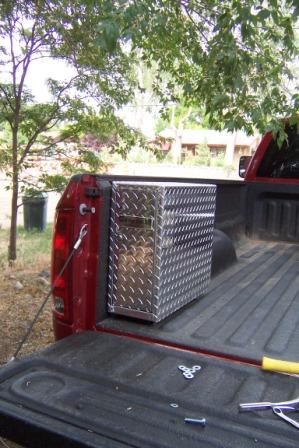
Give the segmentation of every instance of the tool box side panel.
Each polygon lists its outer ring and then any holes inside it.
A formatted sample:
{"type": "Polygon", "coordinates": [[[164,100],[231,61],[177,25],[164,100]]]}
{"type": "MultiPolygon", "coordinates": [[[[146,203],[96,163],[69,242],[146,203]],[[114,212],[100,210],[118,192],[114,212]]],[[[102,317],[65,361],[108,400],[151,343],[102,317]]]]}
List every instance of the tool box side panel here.
{"type": "Polygon", "coordinates": [[[156,313],[158,322],[193,300],[206,293],[210,278],[215,206],[216,186],[189,186],[185,185],[181,187],[175,186],[166,187],[165,191],[162,215],[157,217],[161,230],[158,235],[159,259],[159,292],[160,296],[159,307],[156,313]]]}
{"type": "Polygon", "coordinates": [[[156,210],[156,191],[152,188],[115,182],[113,186],[111,212],[109,288],[109,297],[108,301],[109,311],[134,317],[140,314],[145,318],[152,314],[154,284],[153,284],[155,236],[154,221],[156,210]]]}

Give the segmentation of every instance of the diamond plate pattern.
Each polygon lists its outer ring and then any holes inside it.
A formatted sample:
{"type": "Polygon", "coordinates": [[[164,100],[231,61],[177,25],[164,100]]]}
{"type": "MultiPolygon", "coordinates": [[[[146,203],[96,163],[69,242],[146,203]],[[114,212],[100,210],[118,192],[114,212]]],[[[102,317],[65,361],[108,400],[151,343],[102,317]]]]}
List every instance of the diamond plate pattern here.
{"type": "Polygon", "coordinates": [[[216,196],[216,186],[195,184],[113,182],[112,191],[108,305],[109,311],[156,322],[160,321],[184,305],[200,296],[206,292],[210,278],[212,245],[216,196]]]}

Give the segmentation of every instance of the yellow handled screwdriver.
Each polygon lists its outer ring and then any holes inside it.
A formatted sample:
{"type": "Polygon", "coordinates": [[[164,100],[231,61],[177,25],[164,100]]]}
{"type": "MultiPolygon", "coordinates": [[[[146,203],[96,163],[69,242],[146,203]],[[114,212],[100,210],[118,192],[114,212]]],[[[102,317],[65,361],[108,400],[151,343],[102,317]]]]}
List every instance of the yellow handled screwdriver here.
{"type": "Polygon", "coordinates": [[[264,357],[263,356],[262,363],[262,370],[275,371],[289,373],[295,374],[299,374],[299,362],[294,362],[286,361],[264,357]]]}

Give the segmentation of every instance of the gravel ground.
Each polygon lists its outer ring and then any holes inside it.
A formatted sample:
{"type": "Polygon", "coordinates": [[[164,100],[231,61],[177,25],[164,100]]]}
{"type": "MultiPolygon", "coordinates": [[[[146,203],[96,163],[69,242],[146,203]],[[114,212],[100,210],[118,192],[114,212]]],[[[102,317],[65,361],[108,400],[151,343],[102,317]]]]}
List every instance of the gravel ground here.
{"type": "MultiPolygon", "coordinates": [[[[4,364],[10,359],[47,294],[50,286],[49,277],[49,271],[47,266],[39,265],[41,266],[34,266],[34,271],[25,268],[16,270],[9,269],[4,272],[2,280],[0,283],[0,317],[1,321],[0,332],[0,365],[4,364]]],[[[35,326],[28,340],[25,344],[19,357],[27,355],[43,348],[53,342],[51,315],[51,301],[49,300],[46,307],[35,326]]]]}

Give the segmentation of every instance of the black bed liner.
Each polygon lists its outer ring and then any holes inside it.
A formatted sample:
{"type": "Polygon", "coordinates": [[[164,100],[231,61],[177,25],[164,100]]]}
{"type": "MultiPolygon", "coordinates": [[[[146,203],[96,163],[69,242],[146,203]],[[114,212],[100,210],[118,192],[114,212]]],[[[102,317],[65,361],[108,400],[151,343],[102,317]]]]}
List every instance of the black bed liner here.
{"type": "Polygon", "coordinates": [[[263,355],[290,360],[298,360],[299,332],[299,252],[297,244],[265,242],[248,240],[241,248],[238,255],[238,262],[212,280],[209,293],[159,324],[146,324],[124,318],[111,316],[100,323],[101,328],[157,339],[181,346],[225,355],[260,362],[263,355]]]}
{"type": "Polygon", "coordinates": [[[291,399],[299,395],[299,383],[297,378],[284,375],[264,372],[255,367],[136,341],[107,334],[84,333],[63,340],[37,355],[26,360],[16,361],[0,370],[0,434],[27,446],[51,448],[55,446],[71,447],[118,448],[130,447],[139,448],[155,447],[164,448],[213,448],[281,447],[292,448],[298,447],[298,430],[281,420],[270,411],[250,413],[239,413],[238,404],[242,402],[269,400],[279,401],[291,399]],[[202,367],[193,380],[186,380],[178,368],[181,363],[189,367],[198,364],[202,367]],[[206,427],[187,425],[183,422],[185,417],[206,417],[206,427]]]}

